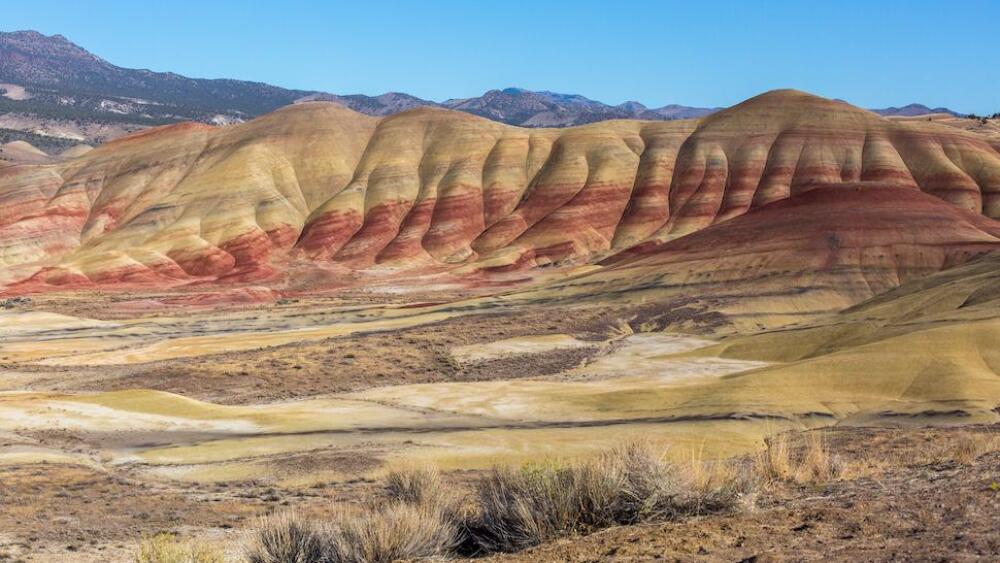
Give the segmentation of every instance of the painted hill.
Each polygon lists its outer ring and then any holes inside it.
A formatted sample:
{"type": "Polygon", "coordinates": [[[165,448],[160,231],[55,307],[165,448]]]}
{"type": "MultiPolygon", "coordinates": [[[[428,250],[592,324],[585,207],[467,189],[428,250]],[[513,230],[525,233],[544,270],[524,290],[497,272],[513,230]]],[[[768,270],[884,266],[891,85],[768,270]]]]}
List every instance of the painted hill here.
{"type": "Polygon", "coordinates": [[[765,408],[778,404],[772,398],[793,402],[784,411],[828,413],[851,423],[867,424],[878,421],[923,423],[996,421],[996,399],[1000,394],[1000,349],[996,346],[1000,333],[1000,253],[994,252],[964,265],[912,281],[844,311],[809,324],[763,334],[727,338],[717,346],[700,351],[707,355],[781,362],[775,366],[745,373],[684,399],[693,405],[700,401],[721,408],[765,408]]]}
{"type": "Polygon", "coordinates": [[[935,123],[890,121],[851,106],[794,91],[773,91],[698,121],[611,121],[567,129],[520,129],[446,109],[420,108],[383,118],[367,117],[334,104],[312,103],[289,107],[245,124],[223,128],[188,123],[152,129],[107,144],[71,161],[52,165],[0,169],[0,259],[9,283],[30,278],[32,286],[143,283],[159,287],[195,282],[286,281],[295,267],[321,268],[320,278],[344,283],[376,275],[411,275],[450,271],[461,275],[593,262],[637,246],[657,245],[822,185],[876,182],[919,190],[970,213],[1000,217],[1000,154],[979,136],[935,123]]]}
{"type": "Polygon", "coordinates": [[[1000,251],[1000,223],[912,188],[874,182],[815,185],[788,198],[769,203],[740,216],[668,242],[644,245],[606,260],[607,268],[541,290],[557,298],[628,303],[667,302],[693,296],[713,311],[727,315],[732,328],[743,331],[778,326],[836,312],[917,279],[946,270],[990,252],[1000,251]]]}
{"type": "Polygon", "coordinates": [[[49,155],[25,141],[14,141],[0,144],[0,159],[13,163],[18,163],[37,164],[50,162],[52,159],[49,155]]]}

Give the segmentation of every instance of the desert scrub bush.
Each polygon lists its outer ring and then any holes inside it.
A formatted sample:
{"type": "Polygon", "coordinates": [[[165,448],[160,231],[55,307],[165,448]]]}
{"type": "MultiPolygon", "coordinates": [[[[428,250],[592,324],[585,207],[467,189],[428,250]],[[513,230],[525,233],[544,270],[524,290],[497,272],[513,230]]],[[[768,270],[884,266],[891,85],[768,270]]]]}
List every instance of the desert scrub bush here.
{"type": "Polygon", "coordinates": [[[415,503],[392,501],[354,510],[346,510],[335,517],[331,529],[327,562],[336,563],[390,563],[394,561],[439,556],[447,556],[453,553],[460,540],[460,525],[443,506],[432,501],[415,503]]]}
{"type": "Polygon", "coordinates": [[[963,430],[955,432],[944,432],[936,439],[928,444],[916,458],[919,463],[931,463],[954,462],[965,465],[973,464],[980,456],[996,451],[1000,451],[1000,436],[994,433],[963,430]]]}
{"type": "Polygon", "coordinates": [[[791,482],[802,484],[823,484],[839,478],[842,472],[842,466],[838,457],[830,452],[825,433],[816,431],[804,434],[804,448],[792,448],[789,433],[777,434],[766,439],[764,448],[756,453],[754,460],[755,471],[764,483],[791,482]]]}
{"type": "Polygon", "coordinates": [[[319,531],[288,515],[264,521],[254,534],[246,555],[249,563],[388,563],[398,560],[520,550],[566,533],[591,531],[605,527],[740,508],[742,499],[751,494],[754,483],[745,469],[735,469],[724,463],[704,464],[698,460],[697,468],[667,463],[657,451],[645,444],[628,444],[581,463],[528,465],[518,468],[496,467],[476,484],[474,496],[462,498],[445,487],[438,472],[420,469],[393,472],[386,476],[384,498],[359,507],[341,507],[319,531]]]}
{"type": "Polygon", "coordinates": [[[764,448],[758,451],[754,458],[755,471],[764,482],[770,483],[784,481],[790,481],[795,473],[789,439],[787,434],[783,433],[768,437],[764,441],[764,448]]]}
{"type": "Polygon", "coordinates": [[[595,459],[576,464],[530,465],[519,469],[497,468],[479,482],[476,489],[476,514],[467,522],[466,531],[470,542],[481,552],[521,550],[566,533],[590,531],[615,525],[631,524],[654,519],[664,519],[734,508],[748,491],[730,478],[737,473],[729,473],[726,482],[698,483],[696,477],[703,474],[684,470],[667,462],[650,446],[643,444],[628,444],[605,453],[595,459]]]}
{"type": "Polygon", "coordinates": [[[141,542],[134,558],[134,563],[222,563],[224,558],[221,552],[201,543],[193,542],[187,542],[179,540],[172,534],[166,533],[160,533],[144,539],[141,542]]]}
{"type": "Polygon", "coordinates": [[[247,563],[390,563],[394,561],[448,555],[453,553],[460,540],[461,522],[457,503],[452,495],[446,493],[438,473],[422,469],[391,472],[386,479],[386,498],[373,503],[355,507],[341,506],[321,527],[315,526],[290,513],[262,520],[247,542],[245,553],[247,563]]]}
{"type": "Polygon", "coordinates": [[[330,559],[331,541],[327,532],[291,513],[284,513],[262,518],[245,543],[244,552],[247,563],[335,563],[336,560],[330,559]]]}
{"type": "Polygon", "coordinates": [[[425,502],[436,502],[442,500],[445,496],[441,477],[439,472],[426,468],[407,468],[390,472],[385,478],[386,494],[390,499],[411,504],[419,504],[425,502]]]}

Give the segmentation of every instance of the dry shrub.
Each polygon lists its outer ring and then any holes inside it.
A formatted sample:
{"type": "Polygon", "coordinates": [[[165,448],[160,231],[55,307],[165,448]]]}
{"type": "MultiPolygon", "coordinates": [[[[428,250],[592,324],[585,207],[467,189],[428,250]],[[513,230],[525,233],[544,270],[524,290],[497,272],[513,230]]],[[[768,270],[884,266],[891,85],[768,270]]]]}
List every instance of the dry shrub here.
{"type": "Polygon", "coordinates": [[[529,465],[521,468],[498,467],[478,482],[469,508],[465,511],[459,498],[445,487],[436,471],[410,470],[391,473],[386,479],[386,498],[367,506],[340,509],[321,532],[288,515],[264,521],[252,540],[247,556],[250,563],[387,563],[398,560],[523,549],[564,533],[593,531],[604,527],[734,509],[753,493],[754,482],[746,477],[750,472],[723,464],[692,464],[691,469],[668,463],[651,447],[642,444],[630,444],[605,453],[589,461],[572,464],[529,465]]]}
{"type": "Polygon", "coordinates": [[[703,460],[701,450],[693,456],[687,467],[682,468],[686,471],[688,485],[694,492],[693,498],[697,501],[695,513],[707,513],[724,511],[735,507],[745,510],[753,510],[756,505],[760,479],[752,464],[745,461],[733,459],[709,461],[703,460]]]}
{"type": "Polygon", "coordinates": [[[516,551],[566,533],[585,532],[606,527],[707,512],[727,510],[737,506],[748,484],[729,480],[735,473],[714,473],[711,479],[696,482],[695,476],[706,474],[689,472],[666,462],[649,445],[629,444],[606,453],[591,461],[570,465],[532,465],[520,469],[496,468],[478,484],[476,498],[478,512],[468,526],[469,538],[482,551],[516,551]]]}
{"type": "Polygon", "coordinates": [[[441,476],[439,472],[426,468],[409,468],[390,472],[385,479],[386,492],[389,499],[412,504],[418,504],[424,502],[438,502],[445,497],[441,476]]]}
{"type": "Polygon", "coordinates": [[[830,452],[825,434],[821,432],[804,433],[805,445],[800,451],[792,447],[788,432],[766,438],[764,449],[759,451],[754,459],[755,471],[763,481],[768,483],[785,482],[793,482],[803,484],[822,484],[840,478],[843,468],[838,458],[830,452]]]}
{"type": "Polygon", "coordinates": [[[919,454],[916,460],[920,463],[931,463],[954,462],[965,465],[973,464],[980,456],[1000,450],[1000,436],[994,433],[978,432],[964,430],[955,432],[944,432],[935,441],[928,444],[927,448],[919,454]]]}
{"type": "Polygon", "coordinates": [[[765,438],[764,449],[758,451],[754,459],[755,470],[762,480],[769,483],[788,481],[792,480],[795,472],[790,443],[788,434],[784,433],[765,438]]]}
{"type": "Polygon", "coordinates": [[[262,520],[244,551],[248,563],[390,563],[395,561],[451,554],[459,540],[459,525],[432,503],[413,504],[394,501],[356,508],[343,508],[321,529],[311,525],[290,513],[262,520]]]}
{"type": "Polygon", "coordinates": [[[343,512],[335,518],[330,537],[329,562],[334,563],[390,563],[394,561],[449,555],[459,543],[459,524],[438,506],[432,503],[415,504],[394,501],[373,507],[343,512]]]}
{"type": "Polygon", "coordinates": [[[246,544],[244,554],[248,563],[327,563],[332,561],[329,557],[331,543],[329,534],[292,513],[284,513],[261,519],[246,544]]]}
{"type": "Polygon", "coordinates": [[[461,520],[458,501],[455,495],[446,490],[437,471],[425,468],[411,468],[391,472],[385,479],[387,500],[352,510],[345,510],[335,516],[331,524],[330,547],[330,561],[337,563],[388,563],[399,560],[449,555],[460,542],[461,520]]]}
{"type": "Polygon", "coordinates": [[[222,553],[204,544],[193,542],[184,542],[177,539],[173,534],[161,533],[142,540],[134,559],[135,563],[222,563],[224,559],[222,553]]]}
{"type": "Polygon", "coordinates": [[[824,432],[811,432],[806,434],[805,441],[806,441],[805,450],[795,476],[796,480],[801,483],[807,483],[820,484],[829,482],[840,477],[841,471],[841,465],[838,458],[830,452],[824,432]]]}

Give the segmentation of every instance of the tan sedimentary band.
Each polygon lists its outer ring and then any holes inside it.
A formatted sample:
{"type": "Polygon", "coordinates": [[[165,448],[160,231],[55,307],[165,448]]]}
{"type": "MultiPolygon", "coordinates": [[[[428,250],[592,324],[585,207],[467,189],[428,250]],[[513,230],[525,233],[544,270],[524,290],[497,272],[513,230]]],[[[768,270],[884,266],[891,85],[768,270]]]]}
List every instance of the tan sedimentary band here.
{"type": "Polygon", "coordinates": [[[984,137],[930,122],[888,120],[849,105],[791,90],[767,93],[701,120],[666,122],[612,121],[565,129],[520,129],[457,112],[424,108],[380,119],[362,115],[333,104],[309,103],[286,108],[245,124],[221,129],[190,123],[148,130],[105,145],[75,160],[53,165],[7,167],[0,170],[0,267],[25,267],[35,275],[21,287],[125,283],[168,284],[189,281],[242,281],[281,278],[284,262],[333,262],[351,269],[390,268],[439,271],[461,265],[465,271],[522,268],[603,258],[644,242],[661,243],[824,184],[872,182],[916,188],[970,212],[1000,219],[1000,152],[984,137]]]}

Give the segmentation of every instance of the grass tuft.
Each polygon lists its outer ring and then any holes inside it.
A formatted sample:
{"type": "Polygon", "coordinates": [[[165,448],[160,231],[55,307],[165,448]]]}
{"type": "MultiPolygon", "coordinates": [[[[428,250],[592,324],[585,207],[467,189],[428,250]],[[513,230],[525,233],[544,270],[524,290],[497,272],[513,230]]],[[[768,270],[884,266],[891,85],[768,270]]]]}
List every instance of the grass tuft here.
{"type": "Polygon", "coordinates": [[[390,499],[406,503],[415,504],[426,502],[437,502],[445,497],[443,483],[439,472],[425,468],[414,468],[410,469],[397,470],[390,473],[385,477],[386,494],[390,499]]]}
{"type": "Polygon", "coordinates": [[[222,553],[204,544],[193,542],[185,542],[177,539],[172,533],[159,533],[154,536],[143,539],[134,558],[134,563],[222,563],[224,559],[222,553]]]}
{"type": "Polygon", "coordinates": [[[666,462],[660,453],[648,445],[632,443],[606,452],[596,458],[576,463],[532,464],[518,468],[497,467],[475,484],[472,498],[461,498],[444,487],[439,473],[421,468],[394,472],[386,476],[385,497],[365,506],[339,509],[320,532],[290,514],[263,521],[246,552],[249,563],[388,563],[397,560],[516,551],[568,533],[592,531],[606,527],[740,509],[753,499],[756,483],[747,464],[737,466],[727,462],[704,463],[698,458],[687,467],[666,462]]]}
{"type": "Polygon", "coordinates": [[[810,432],[805,435],[805,450],[795,476],[797,482],[801,483],[822,484],[840,478],[842,471],[842,467],[838,457],[832,454],[828,446],[826,434],[822,432],[810,432]]]}
{"type": "Polygon", "coordinates": [[[665,519],[735,508],[746,493],[745,483],[738,484],[732,478],[736,473],[718,473],[706,481],[706,471],[686,471],[666,462],[647,444],[629,444],[606,453],[591,461],[573,465],[529,465],[519,469],[495,468],[476,488],[477,513],[468,526],[468,534],[481,552],[516,551],[567,533],[585,532],[616,525],[632,524],[653,519],[665,519]]]}
{"type": "Polygon", "coordinates": [[[339,563],[389,563],[396,561],[450,555],[459,543],[460,531],[458,523],[438,505],[431,503],[414,504],[405,502],[394,501],[373,507],[345,511],[335,517],[330,538],[329,561],[339,563]]]}
{"type": "Polygon", "coordinates": [[[917,460],[921,463],[932,463],[953,462],[964,465],[972,465],[980,456],[1000,450],[1000,436],[994,433],[963,430],[962,431],[943,433],[937,440],[929,443],[918,456],[917,460]]]}
{"type": "Polygon", "coordinates": [[[244,551],[247,563],[332,563],[328,556],[330,552],[330,539],[328,533],[301,519],[293,513],[282,513],[278,515],[262,518],[256,528],[251,534],[244,551]]]}
{"type": "Polygon", "coordinates": [[[837,456],[831,453],[826,436],[822,431],[804,433],[805,448],[792,448],[790,434],[784,432],[765,439],[765,447],[757,453],[754,459],[755,472],[766,483],[790,482],[802,484],[819,485],[841,478],[844,468],[837,456]]]}

